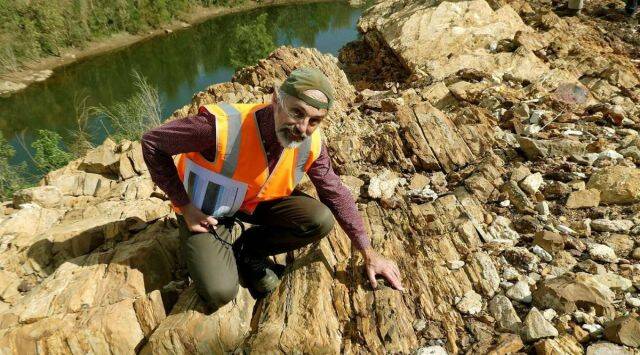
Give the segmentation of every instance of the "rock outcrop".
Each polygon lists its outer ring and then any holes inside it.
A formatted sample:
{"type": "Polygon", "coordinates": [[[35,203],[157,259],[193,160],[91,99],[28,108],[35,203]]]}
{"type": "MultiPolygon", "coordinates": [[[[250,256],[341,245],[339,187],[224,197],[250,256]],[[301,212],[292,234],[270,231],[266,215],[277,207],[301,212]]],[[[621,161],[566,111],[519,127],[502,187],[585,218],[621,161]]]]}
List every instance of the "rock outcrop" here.
{"type": "MultiPolygon", "coordinates": [[[[20,192],[3,207],[0,224],[0,353],[119,353],[172,354],[249,352],[266,353],[505,353],[522,351],[546,354],[628,352],[637,342],[640,275],[640,219],[634,175],[639,163],[629,151],[638,146],[640,75],[629,59],[616,53],[599,31],[575,18],[562,18],[531,3],[514,1],[507,5],[479,0],[455,2],[386,0],[367,10],[359,24],[364,40],[344,48],[340,62],[313,49],[281,47],[255,66],[239,70],[231,82],[213,85],[171,116],[175,119],[195,114],[200,105],[216,102],[268,102],[275,84],[300,65],[319,67],[336,87],[336,105],[322,127],[334,167],[355,197],[375,249],[398,263],[407,292],[399,293],[382,283],[373,291],[362,269],[362,259],[339,227],[322,242],[278,259],[287,266],[280,286],[271,295],[256,301],[243,289],[234,301],[210,316],[190,283],[180,256],[175,217],[164,194],[151,181],[137,142],[106,142],[86,156],[46,176],[40,186],[20,192]]],[[[301,188],[313,194],[311,183],[304,179],[301,188]]]]}

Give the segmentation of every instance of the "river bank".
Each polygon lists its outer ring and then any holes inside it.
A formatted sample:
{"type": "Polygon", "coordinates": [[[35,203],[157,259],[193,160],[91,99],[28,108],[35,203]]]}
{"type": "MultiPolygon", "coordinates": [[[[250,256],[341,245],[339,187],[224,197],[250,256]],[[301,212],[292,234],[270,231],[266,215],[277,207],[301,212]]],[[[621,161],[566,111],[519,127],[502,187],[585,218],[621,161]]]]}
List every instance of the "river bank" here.
{"type": "MultiPolygon", "coordinates": [[[[330,0],[281,0],[259,1],[252,0],[233,7],[216,6],[212,7],[194,7],[190,12],[183,15],[183,20],[177,20],[164,24],[160,28],[151,30],[138,34],[131,34],[124,32],[118,33],[106,38],[89,42],[82,48],[67,48],[61,51],[60,56],[52,56],[23,63],[21,71],[0,74],[0,96],[9,96],[16,92],[24,89],[33,83],[43,81],[50,77],[56,69],[112,51],[120,49],[161,36],[185,29],[197,24],[216,17],[272,6],[326,2],[330,0]]],[[[354,5],[360,3],[359,1],[347,1],[354,5]]]]}

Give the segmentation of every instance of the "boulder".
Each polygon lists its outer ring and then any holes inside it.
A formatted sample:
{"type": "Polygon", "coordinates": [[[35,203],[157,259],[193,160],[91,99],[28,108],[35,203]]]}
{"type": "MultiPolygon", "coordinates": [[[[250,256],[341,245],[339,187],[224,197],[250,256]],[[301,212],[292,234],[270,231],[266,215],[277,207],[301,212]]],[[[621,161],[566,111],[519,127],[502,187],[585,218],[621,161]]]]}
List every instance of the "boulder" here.
{"type": "Polygon", "coordinates": [[[528,159],[535,160],[546,157],[560,157],[578,155],[584,154],[586,151],[586,144],[581,142],[567,139],[565,140],[553,140],[535,139],[522,136],[518,136],[517,140],[522,150],[528,159]]]}
{"type": "Polygon", "coordinates": [[[596,189],[586,189],[572,192],[569,196],[566,203],[566,207],[573,209],[586,208],[597,207],[600,202],[600,191],[596,189]]]}
{"type": "Polygon", "coordinates": [[[80,164],[78,168],[86,172],[90,173],[110,175],[119,173],[120,154],[116,153],[117,144],[108,138],[102,144],[96,148],[89,151],[80,164]]]}
{"type": "Polygon", "coordinates": [[[623,166],[610,166],[595,172],[590,178],[587,184],[587,188],[592,189],[596,189],[600,191],[601,202],[607,204],[630,204],[640,201],[640,169],[623,166]]]}
{"type": "Polygon", "coordinates": [[[446,350],[446,349],[441,346],[435,345],[437,346],[431,346],[419,348],[420,349],[416,350],[415,355],[446,355],[448,354],[446,350]]]}
{"type": "Polygon", "coordinates": [[[492,316],[496,319],[499,329],[515,332],[521,324],[521,320],[514,309],[510,300],[506,297],[502,295],[497,295],[489,302],[488,309],[492,316]]]}
{"type": "Polygon", "coordinates": [[[588,245],[589,255],[596,261],[606,262],[610,263],[614,263],[618,261],[618,257],[616,255],[614,250],[610,247],[603,244],[593,243],[588,245]]]}
{"type": "Polygon", "coordinates": [[[594,231],[603,232],[614,232],[612,233],[628,232],[634,225],[633,221],[627,220],[595,219],[591,221],[591,227],[594,231]]]}
{"type": "Polygon", "coordinates": [[[34,203],[46,208],[53,208],[57,207],[61,204],[63,195],[60,189],[54,186],[39,186],[17,191],[13,196],[13,203],[16,208],[25,203],[34,203]]]}
{"type": "Polygon", "coordinates": [[[210,315],[193,286],[183,292],[171,313],[159,324],[142,349],[139,354],[156,354],[231,353],[240,347],[249,333],[253,306],[255,302],[246,289],[242,288],[235,300],[219,309],[214,313],[210,315]]]}
{"type": "Polygon", "coordinates": [[[526,281],[521,280],[517,282],[510,288],[506,291],[506,296],[513,300],[523,303],[531,303],[532,297],[531,291],[529,285],[526,281]]]}
{"type": "Polygon", "coordinates": [[[626,258],[632,251],[634,246],[634,242],[632,238],[628,235],[624,234],[612,234],[604,240],[604,244],[612,248],[617,256],[626,258]]]}
{"type": "Polygon", "coordinates": [[[383,2],[369,10],[357,25],[367,40],[382,39],[408,69],[414,71],[421,70],[436,80],[440,80],[465,68],[475,68],[480,72],[493,73],[500,75],[507,73],[514,77],[532,81],[547,71],[548,67],[529,50],[524,48],[514,53],[494,53],[489,49],[490,45],[504,39],[511,40],[518,31],[533,32],[523,22],[516,12],[508,5],[494,11],[485,0],[476,0],[464,2],[446,2],[434,3],[426,1],[415,2],[403,8],[392,7],[388,2],[383,2]]]}
{"type": "Polygon", "coordinates": [[[615,273],[607,272],[609,273],[605,273],[594,275],[593,278],[594,280],[606,286],[612,290],[616,290],[627,291],[633,289],[633,285],[632,281],[622,276],[615,273]]]}
{"type": "Polygon", "coordinates": [[[553,325],[553,324],[546,320],[540,311],[534,306],[527,315],[523,323],[522,335],[525,342],[532,342],[542,338],[555,337],[559,335],[558,330],[553,325]]]}
{"type": "Polygon", "coordinates": [[[598,343],[592,344],[588,346],[586,351],[586,355],[634,355],[633,351],[626,349],[623,347],[612,343],[606,342],[600,342],[598,343]]]}
{"type": "Polygon", "coordinates": [[[605,325],[604,334],[606,339],[612,342],[619,344],[637,348],[640,347],[640,318],[636,315],[628,315],[626,316],[619,317],[605,325]]]}
{"type": "Polygon", "coordinates": [[[541,174],[540,173],[536,173],[528,176],[519,183],[519,184],[522,189],[530,194],[533,194],[539,190],[543,183],[543,179],[541,174]]]}
{"type": "Polygon", "coordinates": [[[568,334],[564,334],[556,338],[550,339],[545,339],[538,341],[535,345],[535,350],[537,355],[554,355],[558,354],[575,355],[580,355],[584,354],[584,350],[576,338],[568,334]]]}
{"type": "Polygon", "coordinates": [[[537,288],[533,293],[533,302],[535,306],[542,308],[552,308],[560,313],[571,313],[579,309],[583,309],[587,310],[592,306],[596,311],[597,315],[601,316],[612,317],[615,315],[615,309],[613,304],[614,296],[613,292],[605,286],[594,280],[591,275],[582,273],[574,274],[569,272],[558,277],[545,280],[539,283],[537,288]]]}
{"type": "Polygon", "coordinates": [[[483,304],[481,295],[472,290],[468,290],[464,295],[456,304],[456,308],[461,312],[466,314],[473,315],[478,313],[482,310],[483,304]]]}
{"type": "Polygon", "coordinates": [[[560,234],[544,230],[536,233],[534,237],[533,244],[539,246],[548,252],[554,254],[564,249],[566,237],[560,234]]]}

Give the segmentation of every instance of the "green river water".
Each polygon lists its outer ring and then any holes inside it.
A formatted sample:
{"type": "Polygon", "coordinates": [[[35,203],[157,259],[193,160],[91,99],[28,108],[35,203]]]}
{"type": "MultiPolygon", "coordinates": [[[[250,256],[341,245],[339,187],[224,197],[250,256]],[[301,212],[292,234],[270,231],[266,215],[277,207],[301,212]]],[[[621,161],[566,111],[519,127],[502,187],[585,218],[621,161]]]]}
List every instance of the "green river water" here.
{"type": "MultiPolygon", "coordinates": [[[[244,38],[238,38],[236,27],[256,23],[261,15],[265,14],[268,35],[262,39],[273,48],[283,45],[314,47],[322,52],[336,55],[343,45],[358,38],[356,23],[363,9],[350,6],[344,2],[331,2],[297,5],[277,6],[217,17],[185,29],[104,54],[55,70],[53,75],[44,82],[31,85],[26,89],[7,98],[0,98],[0,130],[17,150],[12,163],[26,162],[32,173],[37,173],[26,152],[18,143],[16,137],[22,135],[28,147],[38,129],[54,130],[64,137],[75,127],[75,108],[78,101],[86,97],[87,105],[109,107],[132,96],[136,90],[132,78],[132,70],[139,71],[160,93],[163,117],[168,117],[172,112],[190,102],[193,94],[204,89],[211,84],[229,81],[234,73],[235,66],[255,64],[255,53],[245,53],[231,48],[244,38]]],[[[96,116],[91,118],[89,126],[94,143],[99,143],[108,135],[109,123],[104,117],[96,116]]]]}

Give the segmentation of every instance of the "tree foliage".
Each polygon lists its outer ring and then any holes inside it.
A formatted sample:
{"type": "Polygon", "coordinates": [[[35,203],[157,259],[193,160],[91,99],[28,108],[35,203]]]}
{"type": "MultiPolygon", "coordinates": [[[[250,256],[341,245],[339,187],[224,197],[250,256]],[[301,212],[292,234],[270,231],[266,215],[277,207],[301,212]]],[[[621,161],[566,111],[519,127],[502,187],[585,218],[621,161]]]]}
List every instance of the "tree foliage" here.
{"type": "Polygon", "coordinates": [[[254,64],[260,59],[265,57],[276,47],[274,39],[267,29],[267,13],[259,15],[254,21],[237,25],[234,29],[230,43],[234,44],[229,47],[230,61],[235,68],[243,67],[254,64]]]}
{"type": "Polygon", "coordinates": [[[18,70],[16,63],[49,55],[60,55],[62,49],[69,47],[82,47],[88,41],[101,38],[119,32],[126,32],[134,34],[150,29],[158,28],[172,20],[177,18],[194,6],[208,6],[233,5],[242,1],[216,0],[112,0],[108,1],[82,0],[0,0],[0,72],[18,70]]]}
{"type": "Polygon", "coordinates": [[[32,148],[34,149],[35,153],[33,157],[36,165],[41,171],[46,172],[60,168],[64,166],[72,159],[72,155],[62,148],[62,138],[58,133],[47,130],[38,130],[37,136],[36,140],[32,143],[32,148]]]}
{"type": "Polygon", "coordinates": [[[24,173],[26,169],[24,164],[17,166],[10,164],[10,160],[14,156],[15,151],[11,145],[7,141],[0,131],[0,201],[10,199],[14,192],[27,186],[24,177],[24,173]]]}

